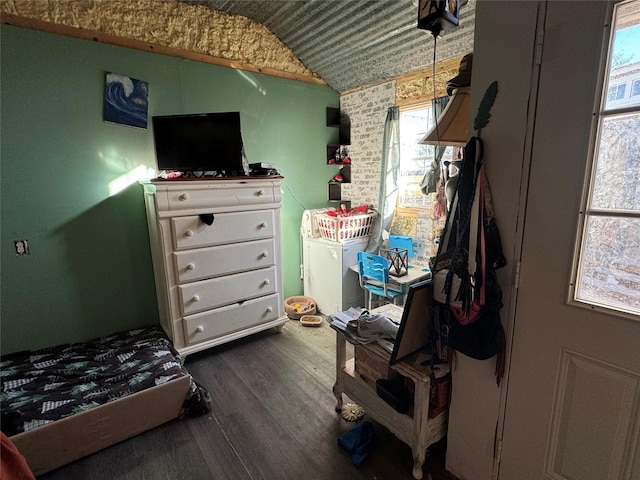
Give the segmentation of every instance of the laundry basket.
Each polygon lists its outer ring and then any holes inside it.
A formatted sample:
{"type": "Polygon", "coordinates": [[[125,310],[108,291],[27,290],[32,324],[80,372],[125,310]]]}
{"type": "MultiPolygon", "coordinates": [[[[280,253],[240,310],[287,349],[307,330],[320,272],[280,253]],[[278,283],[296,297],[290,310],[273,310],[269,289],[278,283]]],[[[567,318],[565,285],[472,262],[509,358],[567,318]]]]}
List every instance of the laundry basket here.
{"type": "Polygon", "coordinates": [[[362,215],[342,216],[335,217],[325,214],[317,215],[317,224],[321,237],[337,242],[344,242],[355,239],[370,236],[373,223],[376,216],[376,211],[362,215]]]}

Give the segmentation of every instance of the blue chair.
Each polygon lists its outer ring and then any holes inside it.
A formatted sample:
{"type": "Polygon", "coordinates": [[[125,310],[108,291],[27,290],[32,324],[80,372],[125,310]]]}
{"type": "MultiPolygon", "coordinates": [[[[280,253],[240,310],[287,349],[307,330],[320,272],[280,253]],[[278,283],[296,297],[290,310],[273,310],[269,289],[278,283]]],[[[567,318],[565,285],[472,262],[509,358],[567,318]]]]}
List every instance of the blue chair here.
{"type": "Polygon", "coordinates": [[[380,298],[385,298],[397,305],[397,299],[403,297],[403,292],[390,288],[389,283],[389,261],[384,257],[364,252],[358,252],[357,256],[360,285],[365,290],[365,301],[370,311],[372,308],[372,296],[374,295],[380,298]]]}

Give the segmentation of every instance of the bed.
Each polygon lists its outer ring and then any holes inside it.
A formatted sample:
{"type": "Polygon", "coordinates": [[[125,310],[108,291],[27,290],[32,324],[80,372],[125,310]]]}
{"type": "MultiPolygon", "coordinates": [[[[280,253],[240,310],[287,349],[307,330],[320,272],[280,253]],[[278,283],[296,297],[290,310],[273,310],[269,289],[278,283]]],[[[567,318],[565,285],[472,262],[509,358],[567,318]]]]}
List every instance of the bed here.
{"type": "Polygon", "coordinates": [[[118,333],[86,342],[72,343],[39,350],[14,353],[0,358],[2,432],[9,437],[24,457],[35,475],[44,473],[173,419],[204,414],[210,410],[210,397],[207,391],[193,379],[183,366],[182,359],[160,328],[154,326],[118,333]]]}

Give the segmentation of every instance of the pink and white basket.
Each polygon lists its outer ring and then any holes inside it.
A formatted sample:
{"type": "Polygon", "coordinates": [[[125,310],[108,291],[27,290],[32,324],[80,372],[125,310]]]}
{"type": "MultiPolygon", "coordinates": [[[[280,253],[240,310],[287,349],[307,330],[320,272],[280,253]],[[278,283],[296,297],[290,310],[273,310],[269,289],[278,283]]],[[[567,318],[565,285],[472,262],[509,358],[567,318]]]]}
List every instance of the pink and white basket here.
{"type": "Polygon", "coordinates": [[[335,217],[324,214],[315,216],[321,237],[327,239],[337,242],[345,242],[354,239],[370,236],[373,223],[376,216],[376,212],[372,212],[366,214],[349,216],[335,217]]]}

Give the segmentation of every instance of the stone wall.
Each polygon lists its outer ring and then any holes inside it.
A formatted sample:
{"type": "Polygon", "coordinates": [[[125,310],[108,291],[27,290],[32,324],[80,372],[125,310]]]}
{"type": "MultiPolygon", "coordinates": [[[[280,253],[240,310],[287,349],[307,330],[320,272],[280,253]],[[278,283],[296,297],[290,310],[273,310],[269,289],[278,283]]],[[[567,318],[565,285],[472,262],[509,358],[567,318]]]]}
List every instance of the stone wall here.
{"type": "MultiPolygon", "coordinates": [[[[351,124],[351,144],[349,152],[352,163],[351,170],[351,183],[342,185],[342,198],[351,201],[352,205],[367,204],[378,210],[380,180],[382,157],[382,143],[384,135],[384,126],[388,108],[396,104],[396,80],[343,95],[340,100],[341,111],[348,116],[351,124]]],[[[414,226],[417,220],[416,233],[412,234],[414,238],[414,263],[427,264],[429,257],[435,255],[436,249],[433,240],[441,227],[441,222],[434,222],[431,216],[432,208],[424,209],[403,209],[404,214],[411,210],[414,226]]],[[[430,194],[430,200],[435,203],[435,194],[430,194]]]]}
{"type": "Polygon", "coordinates": [[[352,178],[351,183],[342,185],[342,198],[352,201],[352,205],[367,204],[377,209],[380,178],[380,171],[382,155],[382,142],[387,109],[395,104],[396,85],[394,81],[363,89],[340,97],[341,112],[349,118],[351,125],[351,145],[349,151],[352,162],[351,173],[352,178]]]}

